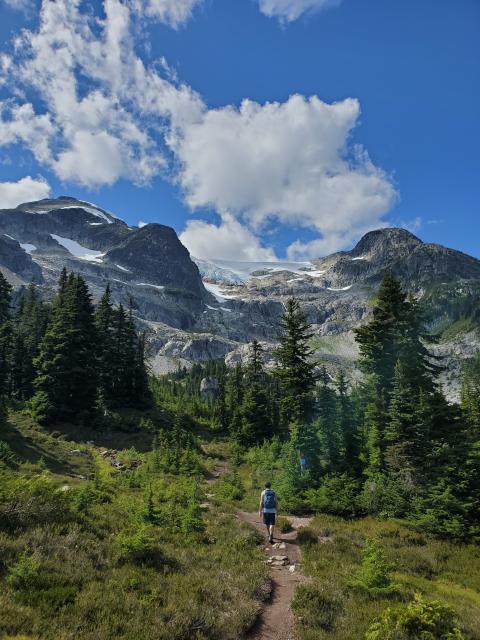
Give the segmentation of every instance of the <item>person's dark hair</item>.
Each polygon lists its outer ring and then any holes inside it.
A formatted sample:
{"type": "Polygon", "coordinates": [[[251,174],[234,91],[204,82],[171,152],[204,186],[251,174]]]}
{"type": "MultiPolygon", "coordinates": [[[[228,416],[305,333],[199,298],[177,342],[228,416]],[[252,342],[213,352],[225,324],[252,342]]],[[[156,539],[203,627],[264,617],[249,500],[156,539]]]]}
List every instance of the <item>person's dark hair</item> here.
{"type": "Polygon", "coordinates": [[[266,482],[265,484],[265,488],[267,489],[271,488],[271,482],[266,482]]]}

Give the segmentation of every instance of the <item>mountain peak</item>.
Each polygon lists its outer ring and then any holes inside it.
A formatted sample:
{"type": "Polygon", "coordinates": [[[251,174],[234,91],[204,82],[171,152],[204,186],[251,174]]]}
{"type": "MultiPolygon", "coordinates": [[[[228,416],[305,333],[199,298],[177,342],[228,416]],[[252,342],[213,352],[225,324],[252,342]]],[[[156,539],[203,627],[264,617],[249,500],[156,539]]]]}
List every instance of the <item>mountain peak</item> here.
{"type": "Polygon", "coordinates": [[[366,233],[360,240],[350,253],[355,256],[367,253],[374,253],[383,252],[397,248],[411,248],[423,244],[420,239],[408,230],[401,228],[392,227],[379,229],[366,233]]]}

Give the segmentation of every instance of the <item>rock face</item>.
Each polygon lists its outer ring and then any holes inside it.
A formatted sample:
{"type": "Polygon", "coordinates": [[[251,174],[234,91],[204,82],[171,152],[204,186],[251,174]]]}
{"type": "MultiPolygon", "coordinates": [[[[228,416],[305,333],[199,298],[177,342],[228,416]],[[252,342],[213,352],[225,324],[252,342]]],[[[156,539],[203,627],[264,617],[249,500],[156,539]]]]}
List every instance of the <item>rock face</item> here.
{"type": "Polygon", "coordinates": [[[200,387],[200,392],[203,398],[210,399],[214,398],[217,393],[219,389],[219,382],[217,378],[208,377],[201,380],[200,387]]]}
{"type": "Polygon", "coordinates": [[[107,283],[111,286],[113,301],[127,305],[132,298],[138,322],[148,330],[154,371],[162,373],[212,358],[222,358],[230,365],[246,360],[249,354],[248,343],[255,338],[263,344],[265,365],[269,366],[280,328],[279,322],[288,296],[298,298],[314,332],[312,343],[317,359],[333,370],[341,366],[355,378],[358,351],[352,330],[368,318],[377,289],[386,269],[391,270],[402,282],[406,289],[426,304],[431,328],[440,331],[451,325],[461,327],[462,318],[469,321],[468,327],[449,334],[436,348],[450,368],[443,381],[451,398],[458,392],[459,362],[479,349],[480,293],[480,261],[463,253],[434,244],[427,244],[406,230],[394,228],[377,230],[366,234],[351,251],[340,252],[309,262],[243,263],[221,260],[192,260],[173,229],[160,224],[150,224],[140,228],[131,228],[112,214],[92,204],[66,197],[23,204],[16,208],[0,210],[0,269],[16,288],[34,281],[48,293],[55,287],[61,270],[64,266],[84,275],[96,299],[101,295],[107,283]]]}
{"type": "Polygon", "coordinates": [[[142,228],[131,228],[113,215],[89,203],[66,197],[22,204],[15,209],[0,210],[0,266],[8,277],[13,273],[16,277],[15,285],[31,281],[50,287],[54,286],[63,267],[81,273],[89,283],[95,297],[100,296],[108,281],[111,286],[113,301],[127,305],[133,298],[138,316],[145,320],[161,323],[180,329],[190,329],[211,297],[204,287],[197,267],[180,241],[173,229],[159,224],[152,224],[142,228]]]}

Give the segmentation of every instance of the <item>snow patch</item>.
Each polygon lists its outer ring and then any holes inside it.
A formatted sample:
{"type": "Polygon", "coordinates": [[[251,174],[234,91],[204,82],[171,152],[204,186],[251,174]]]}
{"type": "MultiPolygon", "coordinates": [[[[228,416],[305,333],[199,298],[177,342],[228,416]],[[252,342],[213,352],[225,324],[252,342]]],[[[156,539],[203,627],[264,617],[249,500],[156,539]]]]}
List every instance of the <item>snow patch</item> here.
{"type": "Polygon", "coordinates": [[[66,249],[71,254],[77,258],[92,262],[101,263],[104,253],[86,248],[81,245],[77,242],[71,239],[62,237],[55,234],[50,234],[50,236],[66,249]]]}
{"type": "Polygon", "coordinates": [[[366,256],[358,256],[360,257],[354,257],[350,259],[353,261],[362,260],[366,260],[366,256]]]}
{"type": "Polygon", "coordinates": [[[220,285],[207,282],[203,282],[205,288],[214,295],[218,302],[222,302],[228,299],[234,299],[238,297],[237,295],[227,294],[223,292],[223,287],[220,285]]]}
{"type": "Polygon", "coordinates": [[[135,283],[137,287],[138,286],[142,286],[151,287],[156,289],[158,290],[162,290],[166,288],[163,286],[153,284],[149,283],[145,283],[141,282],[143,283],[135,283]]]}
{"type": "Polygon", "coordinates": [[[335,288],[327,287],[328,290],[333,291],[344,291],[349,290],[352,286],[353,285],[348,285],[348,286],[341,288],[335,288]]]}
{"type": "Polygon", "coordinates": [[[192,260],[196,263],[203,278],[207,278],[219,282],[223,282],[231,284],[243,284],[254,278],[261,278],[269,276],[251,276],[255,271],[267,271],[270,275],[280,271],[289,271],[297,275],[311,274],[315,273],[315,265],[310,262],[273,261],[255,262],[222,260],[212,259],[199,259],[192,256],[192,260]]]}
{"type": "Polygon", "coordinates": [[[30,254],[38,248],[35,245],[27,243],[20,243],[21,248],[27,253],[30,254]]]}
{"type": "MultiPolygon", "coordinates": [[[[52,207],[52,209],[82,209],[87,212],[95,216],[104,220],[107,224],[112,224],[113,222],[106,214],[99,210],[94,206],[85,206],[80,203],[76,205],[72,205],[58,206],[52,207]]],[[[103,224],[102,222],[97,224],[103,224]]]]}
{"type": "Polygon", "coordinates": [[[130,270],[118,264],[115,264],[116,267],[125,272],[129,272],[130,274],[130,270]]]}
{"type": "Polygon", "coordinates": [[[4,236],[5,236],[14,241],[15,241],[17,240],[10,235],[5,233],[4,236]]]}

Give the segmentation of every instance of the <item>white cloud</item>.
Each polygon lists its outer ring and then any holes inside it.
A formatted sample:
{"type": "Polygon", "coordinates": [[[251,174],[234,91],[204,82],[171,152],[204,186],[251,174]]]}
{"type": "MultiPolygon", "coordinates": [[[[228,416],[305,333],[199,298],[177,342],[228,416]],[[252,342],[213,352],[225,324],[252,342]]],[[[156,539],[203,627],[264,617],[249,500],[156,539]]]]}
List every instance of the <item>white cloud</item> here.
{"type": "Polygon", "coordinates": [[[274,219],[282,223],[316,230],[320,237],[306,246],[295,242],[289,254],[304,257],[315,256],[322,246],[337,249],[345,245],[362,230],[381,225],[381,217],[394,203],[397,194],[391,182],[383,171],[374,166],[363,148],[349,146],[349,135],[357,123],[360,111],[358,101],[351,99],[328,105],[315,96],[308,99],[295,94],[285,102],[261,105],[245,100],[238,109],[231,107],[207,111],[200,120],[185,127],[181,135],[173,141],[173,147],[181,163],[178,179],[184,190],[186,200],[192,208],[211,207],[220,212],[228,211],[243,219],[254,230],[258,231],[269,221],[274,219]]]}
{"type": "MultiPolygon", "coordinates": [[[[148,67],[136,51],[135,28],[139,12],[178,26],[199,3],[193,0],[104,0],[104,19],[96,17],[81,0],[42,0],[38,31],[24,30],[16,40],[14,53],[0,56],[0,84],[12,88],[12,99],[0,103],[0,146],[24,144],[41,165],[51,168],[61,180],[91,187],[111,185],[121,178],[143,185],[172,167],[167,164],[172,152],[174,176],[192,210],[209,206],[219,213],[223,222],[218,226],[192,219],[183,233],[193,253],[199,257],[243,256],[249,259],[270,259],[274,253],[263,247],[258,235],[270,221],[314,230],[318,237],[310,243],[293,242],[288,254],[303,257],[341,248],[363,231],[382,224],[382,217],[395,201],[396,193],[388,176],[372,163],[363,148],[352,146],[348,138],[359,120],[359,102],[350,98],[330,105],[315,97],[291,96],[286,102],[260,104],[245,99],[240,105],[209,110],[199,95],[188,86],[178,82],[163,58],[148,67]],[[23,89],[36,94],[33,103],[21,98],[23,89]]],[[[262,0],[261,8],[287,20],[314,8],[312,2],[262,0]]]]}
{"type": "Polygon", "coordinates": [[[131,9],[119,0],[104,0],[105,16],[103,20],[92,18],[90,11],[81,12],[81,0],[43,0],[38,31],[25,31],[16,39],[13,57],[4,56],[0,66],[4,84],[10,83],[14,91],[25,87],[36,92],[44,108],[36,110],[31,103],[12,100],[1,105],[0,120],[0,146],[20,142],[29,148],[39,162],[52,168],[60,179],[94,187],[113,183],[121,177],[139,184],[146,183],[162,172],[166,162],[162,151],[162,136],[166,129],[182,126],[203,110],[203,102],[188,86],[175,84],[161,75],[161,64],[147,68],[135,51],[131,9]]]}
{"type": "Polygon", "coordinates": [[[50,185],[42,178],[33,179],[30,175],[20,179],[16,182],[0,182],[0,209],[13,208],[22,203],[39,200],[48,197],[50,193],[50,185]]]}
{"type": "Polygon", "coordinates": [[[297,19],[304,14],[313,12],[339,5],[342,0],[259,0],[260,11],[267,16],[278,18],[282,21],[287,22],[291,22],[297,19]]]}
{"type": "Polygon", "coordinates": [[[146,227],[148,223],[144,221],[140,220],[138,223],[138,227],[141,228],[146,227]]]}
{"type": "Polygon", "coordinates": [[[201,220],[190,220],[180,238],[181,242],[185,245],[192,255],[199,258],[210,258],[232,260],[259,261],[266,260],[277,260],[274,251],[270,248],[262,247],[257,237],[247,227],[243,225],[230,214],[225,212],[222,217],[222,221],[218,226],[201,220]]]}
{"type": "Polygon", "coordinates": [[[203,2],[203,0],[140,0],[137,5],[148,17],[156,19],[166,23],[175,28],[177,28],[191,18],[195,7],[203,2]]]}
{"type": "Polygon", "coordinates": [[[25,12],[29,12],[33,8],[33,4],[32,0],[2,0],[6,5],[13,9],[25,12]]]}

